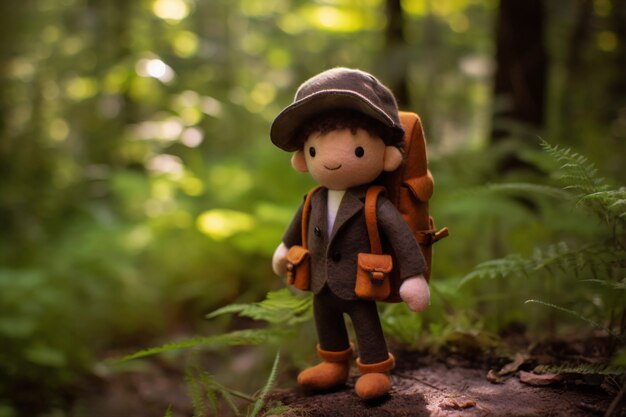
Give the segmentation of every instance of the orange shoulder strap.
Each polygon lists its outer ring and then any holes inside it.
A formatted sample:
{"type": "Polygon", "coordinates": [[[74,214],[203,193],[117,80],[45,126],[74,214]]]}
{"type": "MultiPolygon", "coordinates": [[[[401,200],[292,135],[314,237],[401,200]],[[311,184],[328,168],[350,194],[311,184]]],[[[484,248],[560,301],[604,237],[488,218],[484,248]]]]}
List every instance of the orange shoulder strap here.
{"type": "Polygon", "coordinates": [[[382,246],[378,230],[377,215],[377,201],[380,194],[385,192],[385,188],[381,186],[370,186],[367,191],[365,201],[365,217],[369,240],[372,254],[382,254],[382,246]]]}
{"type": "Polygon", "coordinates": [[[316,187],[309,191],[305,199],[302,213],[301,226],[301,230],[302,242],[301,246],[306,249],[308,248],[308,241],[307,236],[308,226],[311,208],[311,200],[314,193],[322,187],[317,185],[316,187]]]}

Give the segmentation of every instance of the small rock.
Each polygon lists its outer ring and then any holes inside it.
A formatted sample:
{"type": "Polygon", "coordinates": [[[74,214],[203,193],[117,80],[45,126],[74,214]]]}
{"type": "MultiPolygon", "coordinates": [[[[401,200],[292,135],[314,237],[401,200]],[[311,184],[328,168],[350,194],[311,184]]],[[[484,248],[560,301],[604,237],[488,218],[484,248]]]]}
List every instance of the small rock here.
{"type": "Polygon", "coordinates": [[[519,375],[520,381],[533,386],[545,386],[553,384],[562,380],[562,376],[558,374],[535,374],[530,372],[520,371],[519,375]]]}

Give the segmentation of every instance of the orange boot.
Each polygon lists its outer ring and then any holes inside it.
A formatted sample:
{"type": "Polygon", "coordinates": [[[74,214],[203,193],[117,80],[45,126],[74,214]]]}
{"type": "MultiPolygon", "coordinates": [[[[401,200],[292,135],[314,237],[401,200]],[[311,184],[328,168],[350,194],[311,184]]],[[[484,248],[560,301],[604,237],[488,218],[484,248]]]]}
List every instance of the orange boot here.
{"type": "Polygon", "coordinates": [[[297,380],[299,385],[305,389],[316,390],[326,390],[346,383],[349,375],[350,361],[353,354],[353,350],[352,346],[343,351],[335,352],[322,350],[318,344],[317,349],[318,355],[324,360],[320,364],[306,369],[299,374],[297,380]]]}
{"type": "Polygon", "coordinates": [[[357,365],[362,374],[357,381],[355,385],[355,390],[358,396],[364,400],[368,400],[380,397],[387,394],[390,390],[391,386],[391,381],[388,373],[395,367],[395,360],[393,355],[389,354],[388,359],[382,362],[371,364],[362,364],[358,358],[357,361],[357,365]]]}

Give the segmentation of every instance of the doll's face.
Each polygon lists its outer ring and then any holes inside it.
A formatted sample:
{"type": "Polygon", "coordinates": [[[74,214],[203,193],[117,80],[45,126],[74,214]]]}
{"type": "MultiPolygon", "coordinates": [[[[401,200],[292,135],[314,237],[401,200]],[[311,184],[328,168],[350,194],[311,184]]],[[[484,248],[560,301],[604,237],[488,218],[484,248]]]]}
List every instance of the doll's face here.
{"type": "Polygon", "coordinates": [[[372,182],[382,173],[385,167],[385,158],[386,146],[382,139],[371,135],[363,129],[357,129],[355,133],[347,129],[335,130],[322,134],[318,132],[309,136],[304,144],[303,151],[307,169],[311,176],[320,184],[332,190],[345,190],[352,187],[372,182]]]}

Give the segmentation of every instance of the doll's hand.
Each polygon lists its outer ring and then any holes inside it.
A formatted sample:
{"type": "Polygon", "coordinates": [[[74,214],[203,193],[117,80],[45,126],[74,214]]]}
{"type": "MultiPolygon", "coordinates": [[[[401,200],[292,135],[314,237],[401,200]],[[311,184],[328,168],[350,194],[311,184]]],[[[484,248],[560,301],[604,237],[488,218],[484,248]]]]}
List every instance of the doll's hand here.
{"type": "Polygon", "coordinates": [[[404,280],[400,287],[399,293],[401,298],[408,306],[412,311],[417,312],[423,311],[429,305],[430,299],[430,294],[428,284],[423,275],[418,275],[404,280]]]}
{"type": "Polygon", "coordinates": [[[279,276],[285,276],[287,272],[287,255],[288,249],[282,242],[276,249],[273,255],[272,262],[272,267],[275,274],[279,276]]]}

